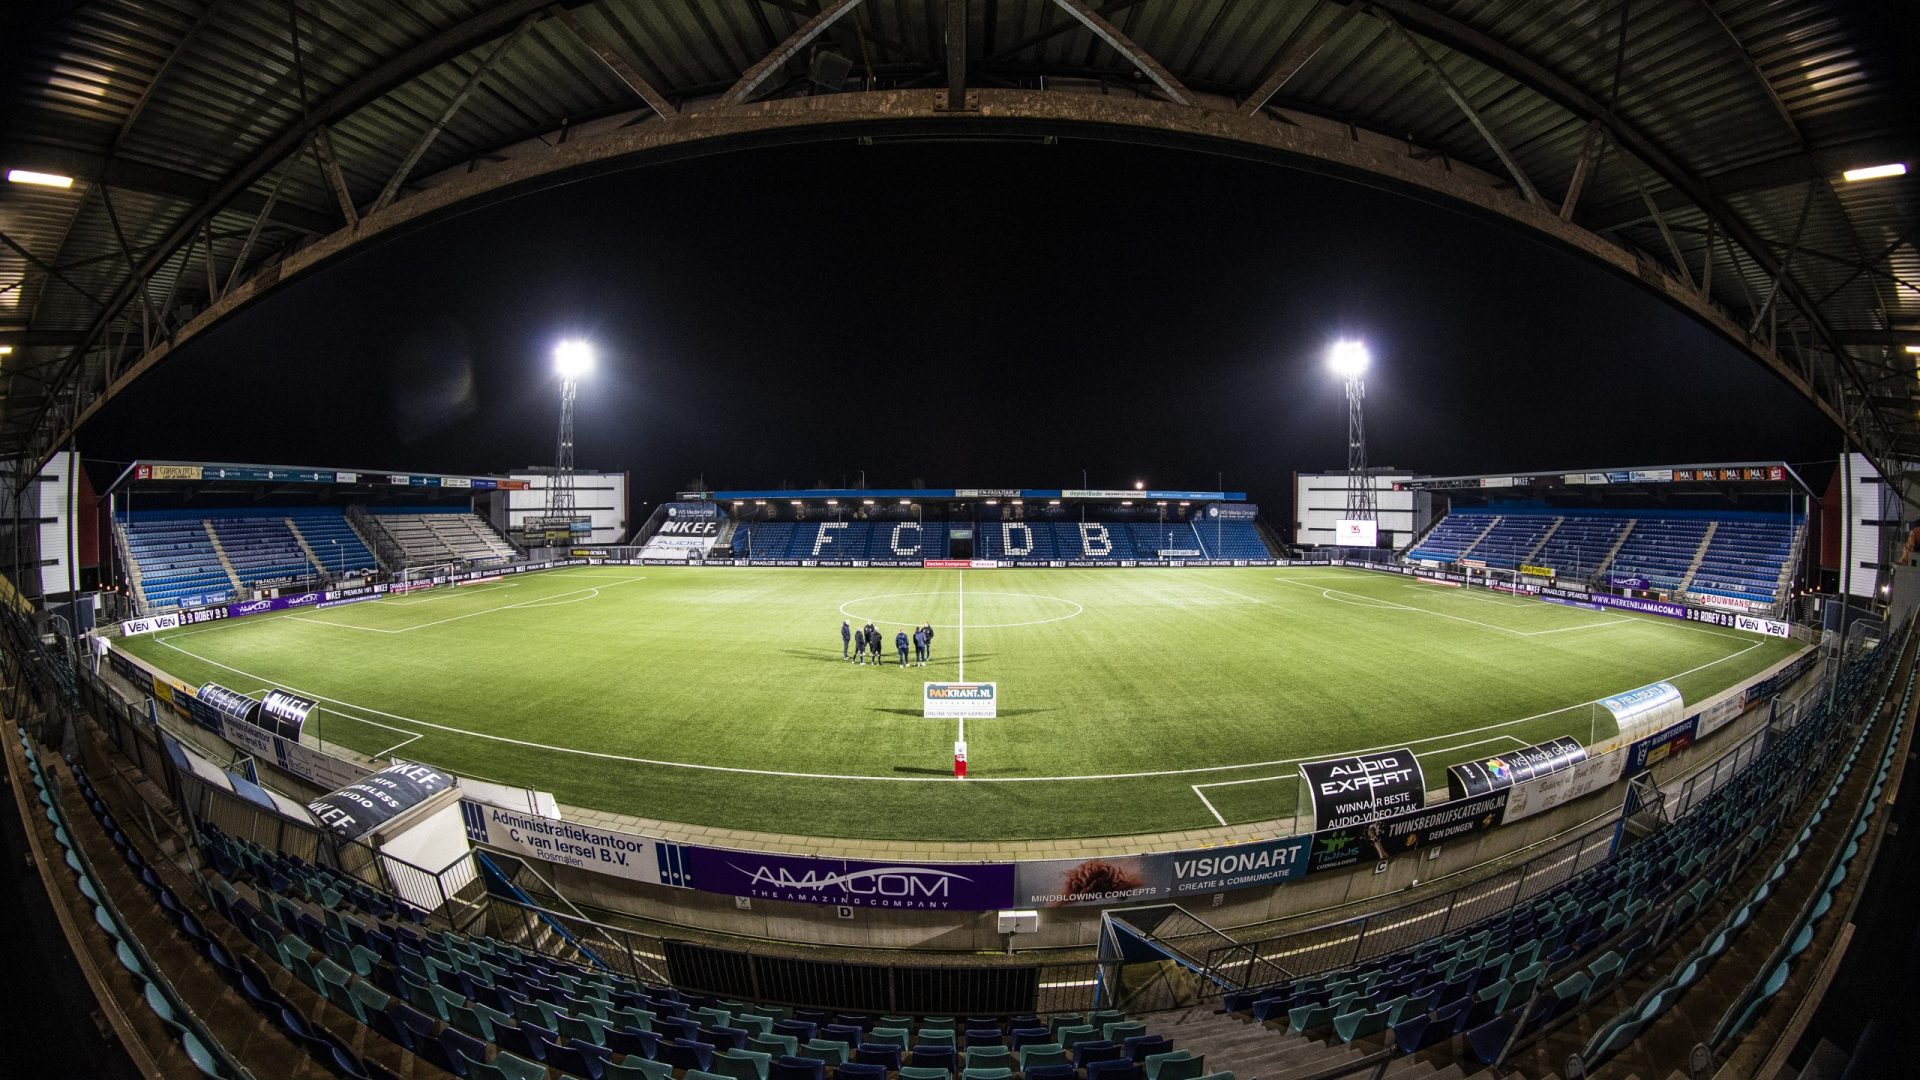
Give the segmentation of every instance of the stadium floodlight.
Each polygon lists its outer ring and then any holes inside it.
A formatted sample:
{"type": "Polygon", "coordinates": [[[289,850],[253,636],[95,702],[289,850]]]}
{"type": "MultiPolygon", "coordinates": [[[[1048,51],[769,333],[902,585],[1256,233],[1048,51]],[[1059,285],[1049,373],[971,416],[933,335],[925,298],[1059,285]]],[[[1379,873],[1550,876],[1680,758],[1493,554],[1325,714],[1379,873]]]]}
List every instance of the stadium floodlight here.
{"type": "Polygon", "coordinates": [[[10,169],[7,174],[7,179],[12,183],[68,189],[73,185],[74,179],[70,176],[20,169],[10,169]]]}
{"type": "Polygon", "coordinates": [[[556,372],[564,379],[575,380],[591,371],[596,354],[591,343],[578,339],[566,339],[557,344],[553,353],[556,372]]]}
{"type": "Polygon", "coordinates": [[[561,411],[554,473],[550,482],[547,503],[547,516],[551,519],[572,518],[575,508],[573,476],[575,464],[574,419],[578,379],[592,369],[595,351],[589,342],[579,339],[564,339],[555,346],[553,356],[555,369],[561,378],[561,411]]]}
{"type": "Polygon", "coordinates": [[[1904,347],[1904,351],[1909,354],[1920,355],[1920,344],[1909,344],[1904,347]]]}
{"type": "Polygon", "coordinates": [[[861,504],[869,506],[875,505],[875,500],[871,499],[863,499],[861,504]]]}
{"type": "Polygon", "coordinates": [[[1374,504],[1371,481],[1367,473],[1363,409],[1365,391],[1364,376],[1370,364],[1370,351],[1364,342],[1356,339],[1339,339],[1328,348],[1327,359],[1329,368],[1344,380],[1348,406],[1348,449],[1347,494],[1345,520],[1373,520],[1374,504]]]}
{"type": "Polygon", "coordinates": [[[898,504],[904,506],[911,505],[911,500],[909,499],[903,498],[898,500],[898,504]]]}
{"type": "Polygon", "coordinates": [[[1901,176],[1907,172],[1907,166],[1903,163],[1890,163],[1845,170],[1842,175],[1846,182],[1855,182],[1883,178],[1901,176]]]}
{"type": "Polygon", "coordinates": [[[1136,481],[1134,486],[1135,490],[1144,490],[1146,485],[1144,481],[1136,481]]]}
{"type": "Polygon", "coordinates": [[[1370,352],[1364,342],[1348,339],[1335,341],[1328,351],[1328,363],[1332,371],[1343,378],[1351,380],[1364,375],[1370,363],[1370,352]]]}
{"type": "Polygon", "coordinates": [[[0,345],[0,356],[10,355],[14,350],[12,345],[0,345]]]}

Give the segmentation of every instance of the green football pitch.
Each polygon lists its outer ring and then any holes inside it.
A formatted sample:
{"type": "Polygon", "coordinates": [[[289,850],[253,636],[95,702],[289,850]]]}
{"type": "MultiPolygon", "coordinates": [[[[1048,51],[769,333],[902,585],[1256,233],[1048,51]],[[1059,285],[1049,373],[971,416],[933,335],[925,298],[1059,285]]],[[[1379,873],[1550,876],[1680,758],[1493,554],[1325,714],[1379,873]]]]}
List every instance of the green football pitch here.
{"type": "Polygon", "coordinates": [[[550,790],[564,803],[700,825],[800,834],[956,841],[1181,831],[1292,816],[1297,762],[1368,748],[1414,747],[1435,787],[1448,764],[1571,733],[1586,742],[1614,733],[1598,698],[1667,678],[1692,704],[1793,654],[1798,643],[1658,617],[1598,612],[1340,568],[877,570],[588,566],[317,610],[227,621],[125,640],[121,647],[187,683],[213,682],[256,695],[277,684],[321,701],[307,738],[436,764],[469,776],[550,790]],[[966,722],[971,779],[950,776],[957,722],[921,717],[921,681],[997,681],[999,717],[966,722]],[[874,621],[892,651],[894,631],[929,621],[937,630],[928,667],[854,666],[841,660],[841,620],[874,621]]]}

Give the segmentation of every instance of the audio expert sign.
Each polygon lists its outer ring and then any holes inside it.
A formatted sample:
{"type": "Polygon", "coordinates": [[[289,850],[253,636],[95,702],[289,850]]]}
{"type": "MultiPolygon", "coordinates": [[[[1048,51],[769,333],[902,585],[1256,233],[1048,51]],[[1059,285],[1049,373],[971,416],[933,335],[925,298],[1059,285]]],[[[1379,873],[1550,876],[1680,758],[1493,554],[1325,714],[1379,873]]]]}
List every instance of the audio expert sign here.
{"type": "Polygon", "coordinates": [[[1298,769],[1312,805],[1315,832],[1364,823],[1425,806],[1424,774],[1412,750],[1404,748],[1389,751],[1300,764],[1298,769]]]}

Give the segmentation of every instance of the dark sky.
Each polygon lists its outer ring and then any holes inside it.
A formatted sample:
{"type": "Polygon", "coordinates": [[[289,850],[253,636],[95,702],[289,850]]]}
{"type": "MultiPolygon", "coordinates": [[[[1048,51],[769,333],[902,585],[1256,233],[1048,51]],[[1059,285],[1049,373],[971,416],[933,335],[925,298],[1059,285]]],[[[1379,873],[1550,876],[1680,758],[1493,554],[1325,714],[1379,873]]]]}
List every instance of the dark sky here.
{"type": "Polygon", "coordinates": [[[1344,402],[1322,352],[1336,335],[1363,335],[1375,352],[1367,408],[1372,462],[1436,473],[1834,456],[1840,440],[1810,405],[1732,348],[1633,285],[1516,233],[1411,199],[1301,172],[1200,154],[1067,140],[1056,144],[833,144],[725,155],[583,181],[476,211],[397,239],[290,287],[180,351],[85,430],[80,447],[90,459],[170,458],[483,472],[552,461],[558,404],[549,351],[559,337],[585,334],[600,346],[601,366],[581,387],[579,465],[633,471],[636,499],[657,500],[699,475],[718,488],[837,484],[864,469],[871,485],[1078,487],[1083,467],[1092,486],[1212,487],[1218,470],[1229,487],[1282,507],[1292,471],[1344,468],[1344,402]]]}

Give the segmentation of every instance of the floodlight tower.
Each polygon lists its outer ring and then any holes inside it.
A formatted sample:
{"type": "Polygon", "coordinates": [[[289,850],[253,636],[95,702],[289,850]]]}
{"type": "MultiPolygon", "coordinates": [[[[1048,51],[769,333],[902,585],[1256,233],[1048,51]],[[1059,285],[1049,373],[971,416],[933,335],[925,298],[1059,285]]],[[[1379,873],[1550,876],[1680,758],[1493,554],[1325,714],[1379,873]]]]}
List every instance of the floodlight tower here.
{"type": "Polygon", "coordinates": [[[1331,370],[1344,379],[1348,406],[1348,436],[1346,517],[1355,520],[1373,520],[1375,516],[1374,495],[1367,472],[1363,408],[1365,388],[1364,377],[1370,361],[1370,354],[1365,342],[1344,339],[1335,342],[1329,349],[1328,362],[1331,370]]]}
{"type": "Polygon", "coordinates": [[[550,518],[572,516],[575,510],[573,476],[575,467],[574,424],[578,379],[591,370],[594,360],[593,345],[583,340],[569,339],[559,342],[554,351],[555,369],[561,380],[561,408],[555,471],[550,481],[547,513],[550,518]]]}

